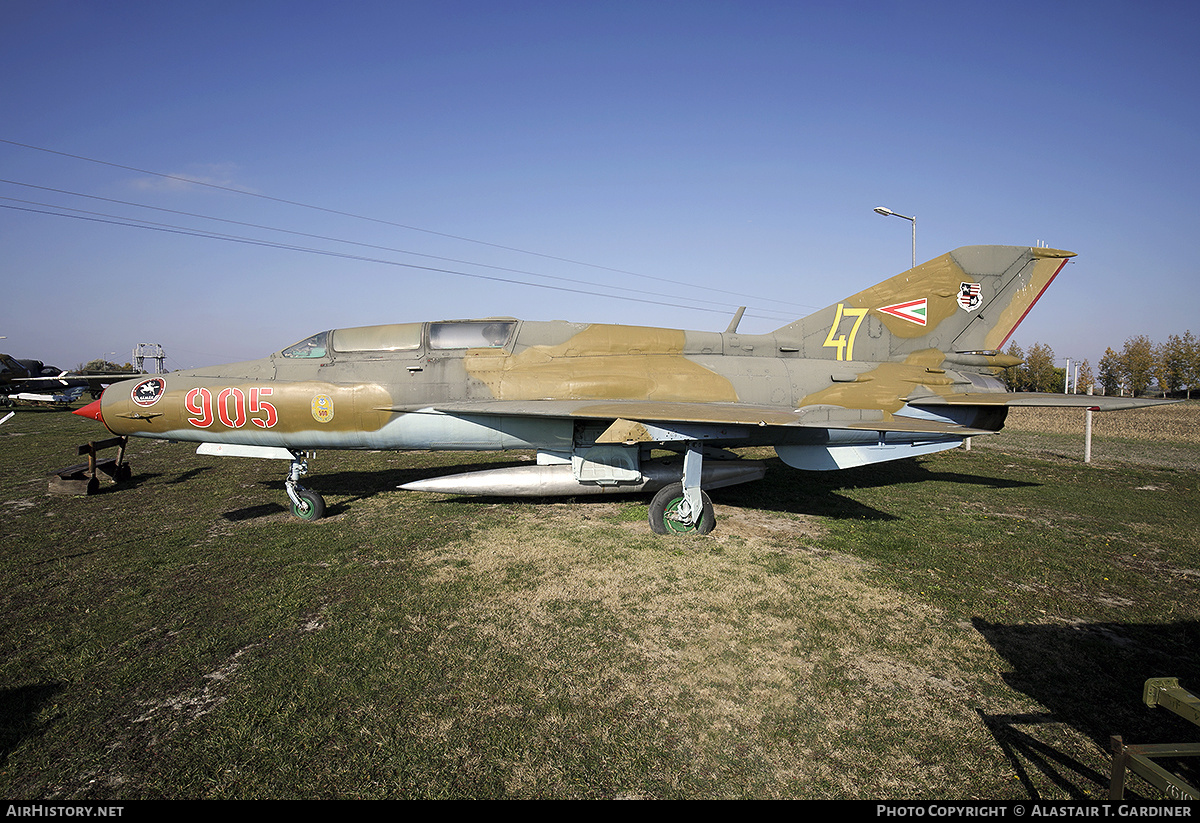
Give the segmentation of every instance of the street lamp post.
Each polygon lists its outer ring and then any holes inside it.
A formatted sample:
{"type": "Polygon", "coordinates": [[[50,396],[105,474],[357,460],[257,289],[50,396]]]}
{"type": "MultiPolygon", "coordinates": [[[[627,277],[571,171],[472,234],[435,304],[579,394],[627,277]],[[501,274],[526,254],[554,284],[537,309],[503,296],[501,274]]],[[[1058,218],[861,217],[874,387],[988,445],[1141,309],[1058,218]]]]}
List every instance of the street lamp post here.
{"type": "Polygon", "coordinates": [[[910,221],[912,229],[912,267],[915,268],[916,264],[916,243],[915,224],[916,220],[915,216],[907,216],[897,213],[890,209],[881,206],[873,209],[874,212],[883,216],[893,216],[910,221]]]}

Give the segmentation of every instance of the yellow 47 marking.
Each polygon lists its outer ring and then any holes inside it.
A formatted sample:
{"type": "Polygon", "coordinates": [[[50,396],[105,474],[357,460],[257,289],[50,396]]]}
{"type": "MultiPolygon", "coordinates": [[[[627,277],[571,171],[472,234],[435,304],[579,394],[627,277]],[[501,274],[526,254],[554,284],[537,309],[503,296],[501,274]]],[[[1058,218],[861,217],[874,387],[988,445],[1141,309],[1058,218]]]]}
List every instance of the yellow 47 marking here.
{"type": "Polygon", "coordinates": [[[840,361],[847,360],[853,360],[853,349],[856,336],[863,321],[869,310],[865,308],[846,308],[843,303],[838,303],[835,318],[823,346],[836,348],[837,352],[836,359],[840,361]],[[854,322],[848,337],[844,334],[833,337],[838,331],[844,317],[851,317],[855,318],[854,322]]]}

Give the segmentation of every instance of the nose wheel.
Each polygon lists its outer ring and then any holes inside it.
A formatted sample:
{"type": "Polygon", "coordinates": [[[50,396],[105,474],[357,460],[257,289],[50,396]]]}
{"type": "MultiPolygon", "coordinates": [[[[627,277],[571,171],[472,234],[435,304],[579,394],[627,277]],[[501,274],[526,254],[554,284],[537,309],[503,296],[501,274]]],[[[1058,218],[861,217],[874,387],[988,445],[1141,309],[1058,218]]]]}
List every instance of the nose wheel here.
{"type": "Polygon", "coordinates": [[[324,516],[325,510],[325,503],[323,497],[318,493],[309,489],[296,489],[296,495],[293,499],[291,510],[293,515],[303,520],[314,521],[324,516]]]}
{"type": "Polygon", "coordinates": [[[299,484],[299,478],[308,472],[307,461],[303,458],[302,453],[294,452],[289,474],[285,482],[286,491],[291,501],[291,511],[294,516],[306,521],[316,521],[325,515],[325,501],[320,494],[299,484]]]}

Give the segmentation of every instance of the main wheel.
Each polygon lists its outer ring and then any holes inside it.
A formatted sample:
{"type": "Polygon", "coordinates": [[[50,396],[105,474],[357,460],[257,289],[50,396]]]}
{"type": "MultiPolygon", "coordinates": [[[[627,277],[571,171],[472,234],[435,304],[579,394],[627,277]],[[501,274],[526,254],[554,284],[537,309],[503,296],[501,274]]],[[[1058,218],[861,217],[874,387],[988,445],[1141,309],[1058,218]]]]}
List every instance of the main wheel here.
{"type": "Polygon", "coordinates": [[[653,498],[649,510],[649,519],[652,530],[658,534],[709,534],[715,526],[715,516],[712,504],[707,494],[701,491],[702,510],[697,517],[687,518],[687,505],[684,495],[682,483],[673,483],[660,490],[653,498]]]}
{"type": "Polygon", "coordinates": [[[325,513],[325,501],[321,495],[309,489],[297,489],[297,496],[300,500],[300,506],[293,502],[292,507],[292,514],[302,520],[313,521],[320,519],[325,513]]]}

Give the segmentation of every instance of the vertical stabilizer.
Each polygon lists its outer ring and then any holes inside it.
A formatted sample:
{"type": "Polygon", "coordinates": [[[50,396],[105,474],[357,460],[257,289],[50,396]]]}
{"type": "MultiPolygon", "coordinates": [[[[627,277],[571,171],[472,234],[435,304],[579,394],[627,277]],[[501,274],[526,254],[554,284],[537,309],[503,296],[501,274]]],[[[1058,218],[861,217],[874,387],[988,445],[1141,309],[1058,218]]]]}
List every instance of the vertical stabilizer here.
{"type": "Polygon", "coordinates": [[[776,331],[777,338],[799,348],[804,357],[837,360],[897,361],[921,350],[934,349],[946,352],[999,351],[1073,253],[1056,249],[1004,246],[967,246],[937,257],[776,331]]]}

